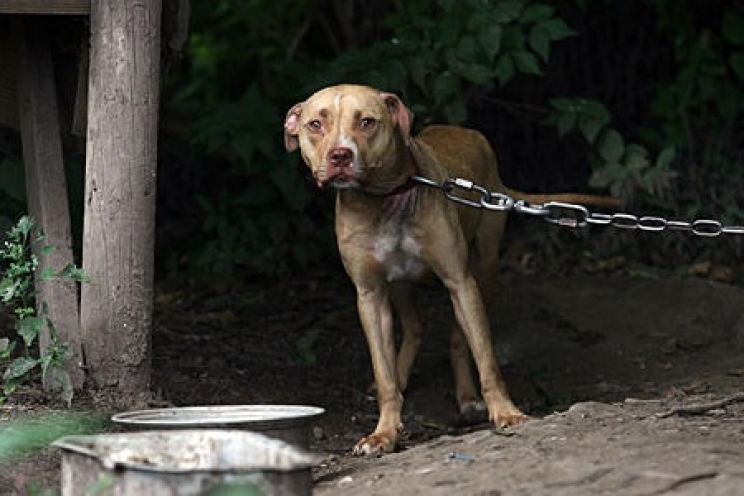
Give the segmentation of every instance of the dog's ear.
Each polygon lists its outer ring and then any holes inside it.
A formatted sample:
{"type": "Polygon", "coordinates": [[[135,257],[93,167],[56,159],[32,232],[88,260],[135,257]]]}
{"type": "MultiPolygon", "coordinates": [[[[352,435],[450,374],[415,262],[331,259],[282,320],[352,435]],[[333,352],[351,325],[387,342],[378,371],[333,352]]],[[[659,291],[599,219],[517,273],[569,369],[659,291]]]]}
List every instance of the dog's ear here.
{"type": "Polygon", "coordinates": [[[392,114],[395,121],[399,128],[406,145],[410,145],[411,131],[411,127],[414,115],[412,111],[409,110],[397,95],[390,93],[382,93],[381,96],[392,114]]]}
{"type": "Polygon", "coordinates": [[[284,140],[287,151],[291,152],[299,148],[299,140],[298,136],[299,134],[300,118],[303,104],[299,103],[295,105],[287,112],[284,125],[284,140]]]}

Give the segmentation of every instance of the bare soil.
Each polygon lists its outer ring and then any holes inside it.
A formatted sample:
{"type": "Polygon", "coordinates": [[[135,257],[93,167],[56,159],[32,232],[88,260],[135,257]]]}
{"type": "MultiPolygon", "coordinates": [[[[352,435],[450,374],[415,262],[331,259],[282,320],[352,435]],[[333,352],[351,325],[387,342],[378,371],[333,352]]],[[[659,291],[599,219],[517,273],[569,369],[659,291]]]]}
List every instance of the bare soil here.
{"type": "MultiPolygon", "coordinates": [[[[350,457],[349,448],[376,424],[377,407],[369,392],[372,376],[364,337],[357,321],[354,291],[338,269],[327,274],[302,276],[287,282],[252,284],[219,281],[163,286],[158,293],[153,346],[153,388],[164,404],[185,405],[226,404],[311,404],[327,409],[313,427],[311,449],[325,456],[314,474],[316,495],[458,494],[467,495],[697,494],[716,495],[744,494],[744,292],[739,286],[655,272],[551,276],[506,269],[500,282],[503,295],[496,310],[494,335],[503,370],[515,402],[534,417],[526,424],[504,431],[494,429],[480,419],[462,419],[457,415],[448,360],[448,332],[451,315],[446,295],[434,287],[426,290],[423,300],[429,328],[405,399],[405,419],[410,435],[395,453],[379,457],[350,457]]],[[[34,481],[50,488],[59,485],[59,454],[49,451],[0,468],[0,493],[23,495],[34,481]]],[[[23,417],[22,407],[34,399],[28,396],[0,410],[0,417],[23,417]]]]}

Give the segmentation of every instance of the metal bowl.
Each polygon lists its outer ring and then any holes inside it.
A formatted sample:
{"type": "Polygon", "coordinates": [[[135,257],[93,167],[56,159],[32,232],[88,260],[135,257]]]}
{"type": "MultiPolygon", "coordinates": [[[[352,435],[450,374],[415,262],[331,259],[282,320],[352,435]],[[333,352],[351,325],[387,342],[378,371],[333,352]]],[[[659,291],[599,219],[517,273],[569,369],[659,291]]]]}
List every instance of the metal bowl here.
{"type": "Polygon", "coordinates": [[[312,492],[312,479],[311,468],[319,462],[318,458],[288,443],[253,432],[233,430],[195,429],[191,430],[159,430],[85,436],[68,436],[56,441],[53,445],[62,449],[62,495],[78,495],[92,492],[123,496],[138,496],[144,493],[162,496],[175,496],[213,494],[259,494],[269,496],[310,496],[312,492]]]}
{"type": "Polygon", "coordinates": [[[312,406],[282,405],[236,405],[234,406],[198,406],[143,410],[119,413],[112,416],[112,421],[130,430],[196,429],[219,428],[242,429],[263,434],[305,449],[309,446],[310,425],[311,421],[324,413],[324,409],[312,406]]]}

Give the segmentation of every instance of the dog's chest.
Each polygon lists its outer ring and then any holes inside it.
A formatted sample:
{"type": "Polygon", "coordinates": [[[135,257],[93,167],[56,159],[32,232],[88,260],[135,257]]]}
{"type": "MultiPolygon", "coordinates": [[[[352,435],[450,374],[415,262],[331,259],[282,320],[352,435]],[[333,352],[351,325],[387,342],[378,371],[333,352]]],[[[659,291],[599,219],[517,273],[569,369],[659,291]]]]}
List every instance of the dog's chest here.
{"type": "Polygon", "coordinates": [[[373,255],[376,260],[382,264],[387,281],[416,280],[423,276],[427,271],[427,266],[420,256],[421,247],[418,241],[412,236],[407,228],[392,224],[385,226],[379,231],[374,243],[373,255]]]}

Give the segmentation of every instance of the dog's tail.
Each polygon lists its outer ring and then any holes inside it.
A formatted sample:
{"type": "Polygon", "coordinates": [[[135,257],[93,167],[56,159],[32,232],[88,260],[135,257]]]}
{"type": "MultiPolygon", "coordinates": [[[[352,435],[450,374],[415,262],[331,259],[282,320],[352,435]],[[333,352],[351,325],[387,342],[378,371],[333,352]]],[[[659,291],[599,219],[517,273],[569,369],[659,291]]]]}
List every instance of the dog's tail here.
{"type": "Polygon", "coordinates": [[[618,198],[611,196],[606,196],[577,193],[534,194],[526,193],[514,190],[504,187],[504,192],[516,200],[523,200],[533,204],[544,204],[550,202],[558,202],[602,207],[610,209],[618,209],[623,206],[623,202],[618,198]]]}

